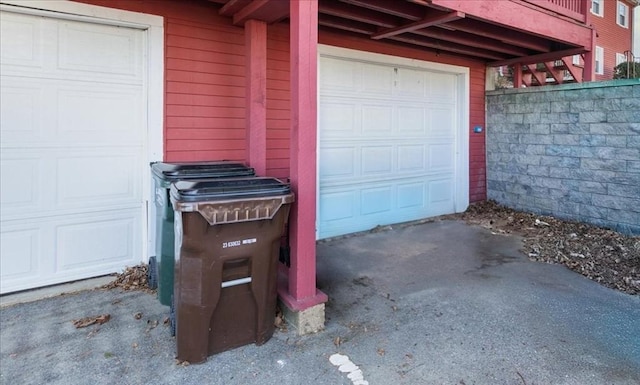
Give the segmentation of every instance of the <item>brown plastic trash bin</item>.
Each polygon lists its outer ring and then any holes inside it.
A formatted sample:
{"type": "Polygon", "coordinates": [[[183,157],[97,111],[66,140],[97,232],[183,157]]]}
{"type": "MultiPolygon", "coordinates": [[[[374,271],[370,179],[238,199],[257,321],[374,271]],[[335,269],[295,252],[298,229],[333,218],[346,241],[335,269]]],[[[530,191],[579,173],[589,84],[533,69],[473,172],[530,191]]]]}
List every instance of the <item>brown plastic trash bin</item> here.
{"type": "Polygon", "coordinates": [[[242,178],[176,182],[171,188],[171,197],[175,212],[176,259],[174,292],[177,359],[195,363],[204,361],[210,355],[254,342],[258,345],[265,343],[273,334],[277,294],[276,289],[277,265],[281,238],[288,220],[290,205],[294,199],[288,184],[274,178],[242,178]]]}

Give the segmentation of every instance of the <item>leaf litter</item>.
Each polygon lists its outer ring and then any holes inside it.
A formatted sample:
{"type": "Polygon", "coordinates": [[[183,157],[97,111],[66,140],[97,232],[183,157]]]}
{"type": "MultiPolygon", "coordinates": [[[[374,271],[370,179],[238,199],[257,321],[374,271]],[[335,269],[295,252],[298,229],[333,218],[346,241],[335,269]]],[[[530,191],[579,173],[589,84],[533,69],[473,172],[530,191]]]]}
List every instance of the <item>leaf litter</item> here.
{"type": "Polygon", "coordinates": [[[487,228],[496,234],[514,234],[522,237],[524,245],[522,252],[532,260],[546,263],[561,264],[578,273],[607,287],[634,295],[640,295],[640,236],[628,236],[615,231],[580,222],[567,221],[552,217],[517,211],[498,204],[492,200],[473,204],[463,213],[450,216],[459,218],[471,224],[487,228]]]}

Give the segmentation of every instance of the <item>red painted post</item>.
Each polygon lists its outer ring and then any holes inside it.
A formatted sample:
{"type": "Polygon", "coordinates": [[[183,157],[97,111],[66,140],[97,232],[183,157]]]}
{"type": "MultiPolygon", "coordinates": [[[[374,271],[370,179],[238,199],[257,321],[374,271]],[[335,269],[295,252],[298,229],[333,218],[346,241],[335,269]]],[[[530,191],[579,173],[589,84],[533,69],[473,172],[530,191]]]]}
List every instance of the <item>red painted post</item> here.
{"type": "Polygon", "coordinates": [[[266,134],[266,89],[267,55],[267,29],[265,21],[249,20],[244,25],[245,33],[246,95],[245,117],[246,131],[246,158],[249,165],[255,169],[257,175],[266,176],[267,147],[266,134]]]}
{"type": "Polygon", "coordinates": [[[316,290],[316,168],[317,118],[317,74],[318,0],[290,1],[290,48],[291,102],[290,167],[291,184],[296,194],[296,201],[292,208],[290,219],[291,264],[288,274],[288,293],[280,293],[281,298],[287,305],[295,310],[302,310],[326,301],[326,295],[316,290]]]}
{"type": "MultiPolygon", "coordinates": [[[[592,37],[591,50],[586,52],[584,56],[583,81],[586,82],[595,81],[595,53],[596,31],[594,27],[592,30],[592,37]]],[[[602,62],[601,65],[605,65],[602,62]]]]}
{"type": "Polygon", "coordinates": [[[513,64],[513,84],[514,88],[521,88],[523,83],[522,65],[520,63],[517,63],[513,64]]]}

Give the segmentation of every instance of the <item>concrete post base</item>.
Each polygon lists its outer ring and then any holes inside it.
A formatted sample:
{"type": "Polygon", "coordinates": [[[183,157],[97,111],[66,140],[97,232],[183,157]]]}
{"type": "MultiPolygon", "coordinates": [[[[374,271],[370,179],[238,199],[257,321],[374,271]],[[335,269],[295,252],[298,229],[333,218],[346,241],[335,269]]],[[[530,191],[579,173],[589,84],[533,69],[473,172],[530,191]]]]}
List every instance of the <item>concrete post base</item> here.
{"type": "Polygon", "coordinates": [[[288,308],[280,299],[278,302],[286,321],[289,326],[296,331],[297,335],[301,336],[318,332],[324,329],[325,321],[325,304],[321,303],[303,310],[298,311],[288,308]]]}

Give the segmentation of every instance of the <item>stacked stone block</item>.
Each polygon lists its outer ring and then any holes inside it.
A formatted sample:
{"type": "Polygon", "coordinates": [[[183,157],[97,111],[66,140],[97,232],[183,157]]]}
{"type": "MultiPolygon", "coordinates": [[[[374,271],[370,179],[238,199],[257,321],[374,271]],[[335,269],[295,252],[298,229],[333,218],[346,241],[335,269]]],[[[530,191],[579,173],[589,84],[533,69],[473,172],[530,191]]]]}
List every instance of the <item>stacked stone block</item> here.
{"type": "Polygon", "coordinates": [[[589,223],[628,234],[640,234],[640,80],[618,80],[612,81],[493,91],[487,93],[487,125],[486,129],[487,167],[487,197],[515,209],[589,223]]]}

